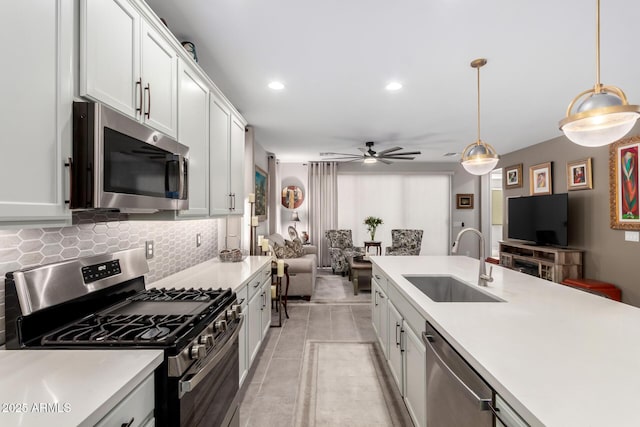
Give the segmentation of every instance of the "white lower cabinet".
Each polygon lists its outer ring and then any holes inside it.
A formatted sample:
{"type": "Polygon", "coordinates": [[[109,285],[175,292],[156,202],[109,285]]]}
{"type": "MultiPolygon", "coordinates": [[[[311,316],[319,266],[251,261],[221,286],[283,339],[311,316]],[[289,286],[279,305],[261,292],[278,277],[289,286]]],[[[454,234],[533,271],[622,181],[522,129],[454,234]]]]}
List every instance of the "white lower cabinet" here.
{"type": "Polygon", "coordinates": [[[247,334],[248,330],[248,285],[244,284],[236,293],[238,303],[241,307],[241,311],[244,318],[239,334],[238,341],[239,339],[239,384],[242,385],[248,373],[249,365],[247,347],[248,349],[248,338],[247,334]]]}
{"type": "MultiPolygon", "coordinates": [[[[388,309],[386,321],[388,337],[388,364],[393,378],[403,398],[409,413],[415,425],[421,427],[426,426],[426,349],[421,339],[414,331],[396,305],[403,307],[407,301],[397,301],[390,297],[385,297],[386,303],[388,309]]],[[[378,337],[382,340],[382,335],[378,331],[378,337]]],[[[389,289],[389,295],[393,294],[389,289]]]]}
{"type": "Polygon", "coordinates": [[[101,420],[96,425],[96,427],[113,427],[117,426],[144,427],[154,426],[154,374],[152,373],[128,395],[120,402],[101,420]]]}
{"type": "Polygon", "coordinates": [[[247,366],[249,370],[260,348],[264,337],[268,331],[271,323],[271,269],[269,264],[264,268],[249,282],[248,287],[249,302],[245,322],[247,325],[247,348],[248,358],[247,366]]]}
{"type": "Polygon", "coordinates": [[[385,358],[388,359],[389,347],[388,333],[389,329],[388,320],[387,296],[375,276],[372,279],[372,312],[373,326],[376,333],[385,358]]]}

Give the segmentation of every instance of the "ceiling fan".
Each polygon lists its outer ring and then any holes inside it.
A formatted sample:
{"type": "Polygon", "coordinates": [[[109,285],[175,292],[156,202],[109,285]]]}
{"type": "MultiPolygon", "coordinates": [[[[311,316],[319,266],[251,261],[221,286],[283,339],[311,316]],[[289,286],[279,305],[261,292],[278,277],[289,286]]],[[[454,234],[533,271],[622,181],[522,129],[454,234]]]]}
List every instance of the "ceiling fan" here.
{"type": "Polygon", "coordinates": [[[366,148],[358,148],[363,154],[353,154],[330,152],[319,153],[322,156],[340,156],[327,159],[328,160],[360,161],[367,163],[375,163],[379,161],[386,164],[392,164],[394,160],[414,160],[416,155],[422,154],[420,151],[414,151],[400,152],[404,149],[400,147],[393,147],[377,152],[373,149],[374,145],[373,141],[365,142],[366,148]]]}

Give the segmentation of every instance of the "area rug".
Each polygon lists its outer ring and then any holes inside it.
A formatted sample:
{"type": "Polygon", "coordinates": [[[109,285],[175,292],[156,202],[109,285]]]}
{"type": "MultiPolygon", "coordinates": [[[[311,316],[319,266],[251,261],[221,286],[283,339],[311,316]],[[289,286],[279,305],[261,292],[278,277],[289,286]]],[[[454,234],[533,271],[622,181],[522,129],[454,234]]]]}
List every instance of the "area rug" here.
{"type": "Polygon", "coordinates": [[[347,278],[340,275],[335,275],[330,272],[320,271],[316,277],[316,285],[313,294],[311,298],[311,302],[318,303],[347,303],[351,304],[356,303],[370,303],[371,299],[371,294],[370,289],[360,289],[358,295],[354,295],[352,283],[347,278]]]}
{"type": "Polygon", "coordinates": [[[296,402],[296,411],[294,423],[295,427],[374,426],[413,426],[410,418],[378,346],[372,342],[361,342],[313,341],[306,342],[299,393],[296,402]]]}

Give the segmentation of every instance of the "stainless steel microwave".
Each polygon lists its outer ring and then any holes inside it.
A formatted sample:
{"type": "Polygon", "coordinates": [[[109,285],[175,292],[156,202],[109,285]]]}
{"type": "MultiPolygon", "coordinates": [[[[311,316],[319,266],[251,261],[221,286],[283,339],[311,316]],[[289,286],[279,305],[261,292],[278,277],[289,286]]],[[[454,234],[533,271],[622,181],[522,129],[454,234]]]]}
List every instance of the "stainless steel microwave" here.
{"type": "Polygon", "coordinates": [[[163,210],[188,210],[188,148],[175,140],[101,104],[90,102],[73,102],[73,157],[70,162],[71,188],[70,209],[119,209],[126,212],[145,212],[163,210]]]}

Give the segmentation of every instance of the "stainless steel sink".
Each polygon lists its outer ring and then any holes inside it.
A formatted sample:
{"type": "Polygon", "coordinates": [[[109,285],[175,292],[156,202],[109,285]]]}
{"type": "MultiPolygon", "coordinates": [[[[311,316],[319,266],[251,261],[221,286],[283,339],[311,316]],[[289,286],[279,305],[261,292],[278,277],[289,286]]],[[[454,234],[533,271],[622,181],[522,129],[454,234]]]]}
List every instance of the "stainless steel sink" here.
{"type": "Polygon", "coordinates": [[[504,302],[503,300],[487,293],[471,285],[461,281],[451,276],[414,276],[407,275],[402,276],[428,297],[435,302],[504,302]]]}

